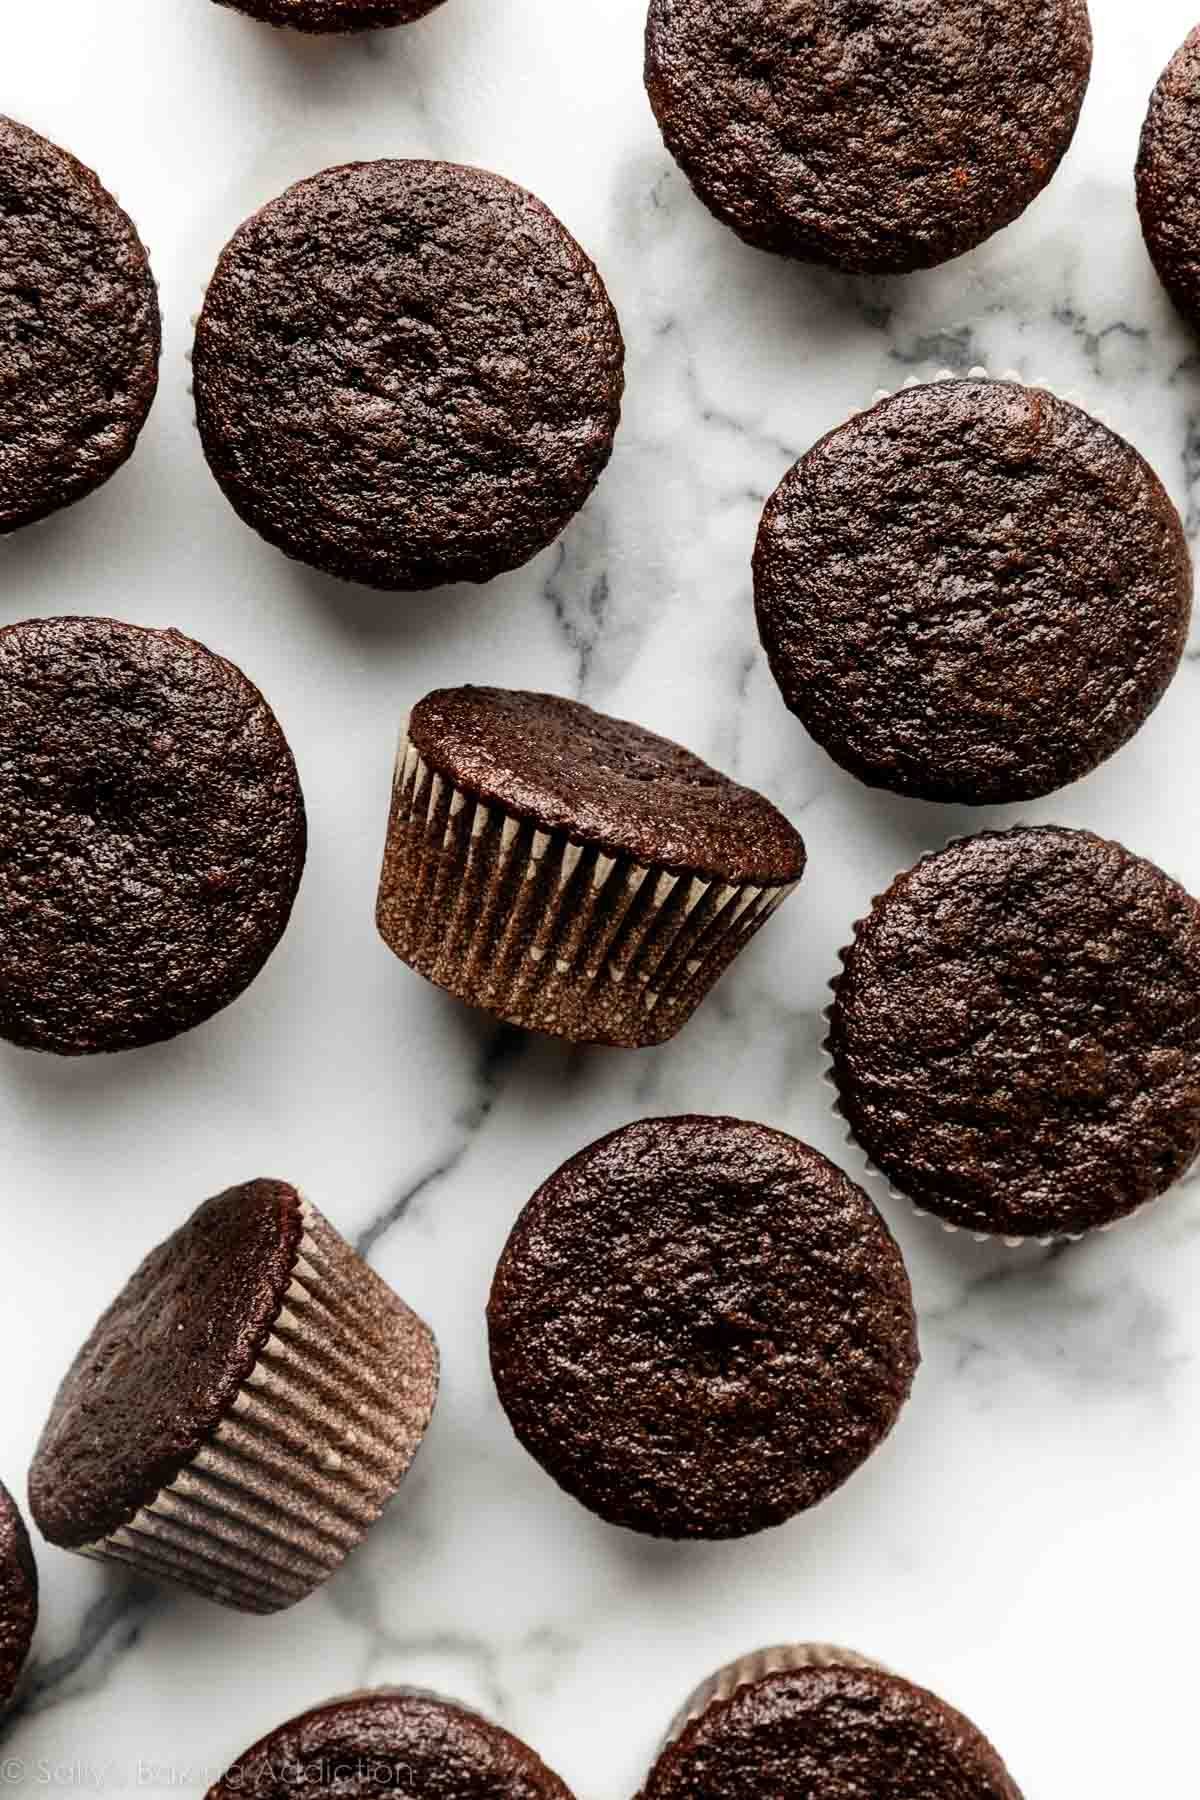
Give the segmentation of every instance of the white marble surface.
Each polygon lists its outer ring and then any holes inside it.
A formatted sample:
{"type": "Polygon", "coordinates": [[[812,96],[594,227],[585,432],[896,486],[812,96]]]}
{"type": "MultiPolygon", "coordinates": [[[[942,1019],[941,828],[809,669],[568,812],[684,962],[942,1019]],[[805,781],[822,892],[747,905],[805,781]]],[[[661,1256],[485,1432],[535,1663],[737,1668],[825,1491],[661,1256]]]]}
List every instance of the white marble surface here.
{"type": "MultiPolygon", "coordinates": [[[[925,1360],[912,1403],[885,1450],[829,1504],[777,1531],[731,1546],[667,1547],[604,1527],[558,1492],[512,1440],[490,1388],[482,1323],[489,1274],[516,1211],[543,1176],[590,1137],[644,1113],[725,1110],[787,1127],[847,1161],[816,1074],[824,984],[852,920],[895,871],[966,823],[965,814],[867,794],[822,757],[778,700],[755,641],[748,564],[760,503],[798,452],[878,388],[942,365],[1011,367],[1080,394],[1150,456],[1194,526],[1200,523],[1200,362],[1157,286],[1138,234],[1130,173],[1149,88],[1193,20],[1193,0],[1093,0],[1097,65],[1077,142],[1051,190],[1019,223],[963,262],[908,280],[853,282],[748,251],[704,213],[663,151],[640,83],[641,0],[453,0],[417,27],[337,44],[273,34],[202,0],[75,0],[6,6],[0,106],[75,149],[118,191],[151,245],[168,321],[161,394],[135,460],[101,495],[0,550],[0,620],[81,609],[186,629],[237,660],[266,689],[295,745],[311,813],[311,859],[291,931],[243,1002],[174,1044],[110,1060],[62,1062],[0,1047],[3,1244],[0,1473],[18,1491],[56,1382],[87,1326],[143,1252],[210,1191],[263,1172],[300,1182],[437,1329],[446,1363],[441,1409],[415,1472],[373,1538],[324,1592],[290,1614],[260,1622],[123,1581],[42,1545],[44,1605],[32,1699],[0,1744],[0,1788],[195,1793],[248,1742],[294,1710],[365,1682],[417,1681],[480,1704],[532,1741],[586,1800],[630,1795],[681,1693],[716,1663],[765,1641],[818,1636],[862,1648],[945,1693],[992,1733],[1030,1800],[1121,1800],[1194,1791],[1195,1522],[1200,1502],[1200,1193],[1186,1187],[1133,1224],[1074,1249],[1012,1253],[950,1237],[890,1209],[915,1277],[925,1360]],[[629,341],[627,408],[610,472],[559,546],[490,588],[394,600],[338,585],[285,562],[240,525],[205,472],[186,397],[188,320],[219,247],[242,216],[291,181],[334,161],[388,154],[438,155],[489,165],[535,189],[583,240],[607,277],[629,341]],[[651,1053],[575,1052],[494,1029],[403,970],[374,936],[372,911],[397,719],[431,685],[467,680],[554,687],[662,728],[773,795],[807,835],[807,883],[678,1042],[651,1053]]],[[[1099,828],[1160,861],[1199,891],[1200,662],[1190,661],[1145,732],[1113,764],[1024,816],[1099,828]]]]}

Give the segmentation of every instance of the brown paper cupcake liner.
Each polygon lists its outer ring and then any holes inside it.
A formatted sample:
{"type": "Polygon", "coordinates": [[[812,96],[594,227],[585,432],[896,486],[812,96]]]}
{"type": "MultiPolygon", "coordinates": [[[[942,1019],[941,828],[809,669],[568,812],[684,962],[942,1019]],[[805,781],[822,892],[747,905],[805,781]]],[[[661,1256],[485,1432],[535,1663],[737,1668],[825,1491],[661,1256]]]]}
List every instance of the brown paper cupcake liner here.
{"type": "Polygon", "coordinates": [[[395,1491],[418,1449],[437,1397],[437,1351],[431,1332],[305,1200],[304,1229],[293,1277],[275,1326],[251,1373],[212,1439],[147,1506],[107,1537],[80,1548],[83,1555],[117,1561],[240,1610],[265,1614],[290,1606],[318,1588],[360,1542],[395,1491]]]}
{"type": "Polygon", "coordinates": [[[430,981],[509,1022],[577,1041],[639,1047],[664,1042],[679,1030],[733,959],[799,884],[732,884],[669,871],[572,842],[565,832],[543,830],[459,788],[430,766],[405,737],[398,753],[378,909],[379,932],[396,954],[430,981]]]}
{"type": "Polygon", "coordinates": [[[812,1667],[843,1667],[876,1670],[887,1673],[883,1665],[859,1654],[831,1645],[820,1643],[775,1646],[751,1653],[722,1666],[693,1691],[673,1719],[659,1748],[659,1754],[677,1739],[688,1726],[703,1715],[711,1704],[729,1699],[741,1688],[754,1684],[769,1674],[812,1667]]]}
{"type": "MultiPolygon", "coordinates": [[[[896,1187],[872,1159],[853,1133],[842,1109],[833,1058],[831,1029],[827,1031],[821,1045],[824,1062],[820,1077],[833,1093],[832,1110],[843,1126],[843,1141],[858,1154],[870,1176],[883,1183],[890,1199],[905,1207],[916,1217],[930,1222],[949,1235],[962,1234],[976,1243],[1001,1243],[1007,1248],[1018,1249],[1033,1242],[1047,1248],[1056,1243],[1078,1243],[1086,1237],[1107,1233],[1141,1215],[1155,1204],[1155,1200],[1148,1200],[1132,1211],[1082,1233],[1053,1233],[1046,1235],[1017,1235],[972,1231],[917,1205],[912,1198],[896,1187]]],[[[872,896],[869,912],[854,922],[850,942],[838,951],[838,960],[844,970],[862,927],[866,925],[884,895],[872,896]]],[[[925,852],[915,865],[969,840],[973,833],[951,836],[938,850],[925,852]]],[[[831,1028],[834,1006],[833,1001],[821,1011],[826,1026],[831,1028]]],[[[835,974],[826,984],[836,997],[839,990],[841,976],[835,974]]],[[[1199,1156],[1174,1185],[1186,1180],[1200,1164],[1199,1156]]],[[[1005,829],[1016,830],[1022,828],[1019,822],[1005,829]]]]}

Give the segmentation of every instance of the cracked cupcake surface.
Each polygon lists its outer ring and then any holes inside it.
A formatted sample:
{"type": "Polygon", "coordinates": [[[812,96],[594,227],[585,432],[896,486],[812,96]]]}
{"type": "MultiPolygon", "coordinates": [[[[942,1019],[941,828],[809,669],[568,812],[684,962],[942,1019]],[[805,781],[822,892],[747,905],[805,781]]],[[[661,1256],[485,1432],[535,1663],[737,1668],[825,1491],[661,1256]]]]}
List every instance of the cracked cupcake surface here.
{"type": "Polygon", "coordinates": [[[835,985],[829,1042],[840,1109],[856,1141],[889,1181],[919,1208],[966,1230],[1015,1237],[1068,1237],[1111,1223],[1159,1196],[1186,1172],[1200,1151],[1200,904],[1153,864],[1086,831],[1038,826],[962,839],[899,876],[858,927],[835,985]]]}
{"type": "Polygon", "coordinates": [[[0,116],[0,263],[5,271],[3,328],[0,332],[0,535],[24,526],[82,498],[108,480],[131,455],[157,390],[161,335],[157,289],[135,225],[88,167],[26,126],[0,116]]]}
{"type": "Polygon", "coordinates": [[[609,1522],[662,1538],[738,1538],[779,1523],[835,1492],[888,1435],[906,1400],[920,1359],[910,1285],[898,1247],[866,1193],[815,1150],[765,1125],[697,1115],[639,1121],[590,1144],[550,1177],[521,1213],[499,1262],[488,1307],[491,1360],[498,1393],[518,1439],[562,1488],[609,1522]]]}
{"type": "Polygon", "coordinates": [[[467,687],[434,691],[413,709],[397,760],[377,912],[380,934],[401,960],[462,999],[516,1024],[566,1038],[634,1048],[663,1042],[679,1030],[733,959],[792,892],[805,868],[805,851],[798,833],[768,800],[716,771],[676,743],[573,701],[531,692],[467,687]]]}
{"type": "Polygon", "coordinates": [[[202,1023],[236,1000],[261,970],[286,928],[302,874],[307,844],[305,809],[292,752],[263,695],[235,665],[177,631],[159,631],[100,617],[35,619],[0,629],[0,1036],[28,1049],[74,1055],[119,1051],[161,1042],[202,1023]]]}
{"type": "Polygon", "coordinates": [[[786,475],[764,508],[753,561],[759,633],[784,702],[834,760],[866,784],[929,800],[981,805],[1043,796],[1088,773],[1132,738],[1155,708],[1180,664],[1192,614],[1192,566],[1182,523],[1158,476],[1131,446],[1081,409],[1042,389],[1006,380],[968,378],[919,384],[886,398],[825,436],[786,475]]]}
{"type": "Polygon", "coordinates": [[[998,1753],[977,1727],[938,1696],[856,1654],[826,1645],[796,1645],[756,1652],[727,1666],[699,1688],[676,1719],[637,1800],[762,1800],[763,1795],[819,1795],[821,1800],[861,1800],[886,1795],[888,1800],[1023,1800],[998,1753]]]}
{"type": "Polygon", "coordinates": [[[1015,219],[1051,180],[1072,139],[1090,76],[1092,41],[1086,0],[937,0],[744,0],[651,0],[646,33],[645,83],[666,144],[708,209],[749,243],[770,251],[856,273],[893,273],[926,268],[963,254],[1015,219]]]}
{"type": "Polygon", "coordinates": [[[358,163],[329,169],[288,189],[240,227],[220,258],[199,319],[194,348],[194,391],[202,444],[214,475],[241,518],[283,552],[330,574],[385,590],[424,589],[450,582],[484,582],[525,562],[557,537],[587,498],[610,457],[622,397],[624,348],[616,315],[593,262],[538,198],[496,174],[451,163],[413,160],[358,163]]]}
{"type": "Polygon", "coordinates": [[[38,1617],[38,1577],[26,1526],[14,1498],[0,1482],[0,1709],[4,1708],[14,1694],[26,1663],[38,1617]]]}
{"type": "Polygon", "coordinates": [[[292,1605],[325,1580],[364,1536],[408,1469],[431,1417],[437,1389],[437,1352],[431,1333],[305,1199],[286,1183],[263,1178],[230,1189],[204,1203],[175,1234],[151,1253],[97,1324],[58,1391],[31,1470],[29,1500],[42,1535],[62,1548],[125,1564],[241,1610],[267,1613],[292,1605]]]}

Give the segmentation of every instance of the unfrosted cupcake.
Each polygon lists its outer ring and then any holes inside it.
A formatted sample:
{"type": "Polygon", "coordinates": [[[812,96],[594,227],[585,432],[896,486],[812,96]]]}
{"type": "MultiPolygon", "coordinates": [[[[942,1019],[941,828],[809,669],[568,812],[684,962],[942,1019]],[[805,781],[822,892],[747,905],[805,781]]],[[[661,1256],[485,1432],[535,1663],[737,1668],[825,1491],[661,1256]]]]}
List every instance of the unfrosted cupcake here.
{"type": "Polygon", "coordinates": [[[1200,904],[1154,865],[1086,831],[1038,826],[962,839],[901,874],[857,927],[835,987],[829,1042],[840,1109],[859,1145],[900,1193],[950,1225],[1014,1238],[1074,1236],[1111,1223],[1159,1196],[1187,1171],[1200,1151],[1200,904]]]}
{"type": "Polygon", "coordinates": [[[290,187],[240,226],[220,257],[199,318],[194,347],[194,391],[201,442],[214,476],[239,516],[285,554],[338,577],[392,592],[464,581],[485,582],[526,562],[559,535],[589,496],[611,454],[622,399],[624,349],[620,328],[601,276],[579,244],[539,198],[494,172],[441,161],[395,159],[334,166],[290,187]]]}
{"type": "Polygon", "coordinates": [[[552,1175],[523,1209],[499,1261],[488,1306],[491,1362],[499,1396],[519,1440],[563,1489],[611,1524],[674,1539],[728,1539],[772,1527],[827,1498],[861,1466],[891,1431],[907,1398],[920,1359],[910,1286],[900,1251],[868,1195],[818,1152],[779,1130],[735,1119],[694,1115],[638,1121],[587,1146],[552,1175]]]}
{"type": "Polygon", "coordinates": [[[1137,200],[1145,243],[1159,278],[1180,312],[1195,327],[1200,327],[1200,137],[1196,128],[1200,114],[1200,26],[1193,29],[1171,60],[1155,87],[1142,133],[1136,169],[1137,200]]]}
{"type": "Polygon", "coordinates": [[[0,265],[4,272],[4,351],[0,389],[0,535],[36,521],[84,497],[107,481],[132,454],[157,391],[161,330],[157,291],[145,249],[133,223],[89,167],[25,125],[0,116],[0,265]]]}
{"type": "Polygon", "coordinates": [[[1090,76],[1092,39],[1086,0],[929,0],[752,0],[649,0],[644,80],[666,144],[706,206],[745,241],[762,249],[856,273],[885,274],[928,268],[965,253],[1017,218],[1052,178],[1073,137],[1090,76]]]}
{"type": "Polygon", "coordinates": [[[15,1501],[4,1486],[0,1483],[0,1712],[14,1695],[28,1656],[38,1616],[38,1577],[26,1527],[15,1501]]]}
{"type": "Polygon", "coordinates": [[[280,724],[260,691],[236,665],[185,635],[97,617],[32,619],[0,628],[0,1037],[27,1049],[73,1056],[116,1052],[158,1043],[197,1026],[237,999],[264,967],[287,926],[303,871],[307,842],[305,808],[295,761],[280,724]]]}
{"type": "Polygon", "coordinates": [[[458,1703],[408,1688],[379,1688],[338,1698],[287,1721],[246,1751],[209,1792],[208,1800],[292,1800],[297,1793],[335,1790],[339,1800],[376,1800],[391,1793],[429,1800],[573,1800],[565,1785],[523,1741],[458,1703]]]}
{"type": "Polygon", "coordinates": [[[698,1688],[675,1719],[638,1800],[765,1800],[766,1796],[811,1796],[818,1800],[948,1800],[1022,1800],[1019,1791],[994,1748],[970,1721],[935,1695],[857,1654],[826,1645],[797,1645],[764,1650],[729,1664],[698,1688]]]}
{"type": "Polygon", "coordinates": [[[49,1542],[84,1555],[120,1562],[238,1609],[266,1614],[294,1604],[325,1580],[364,1536],[412,1462],[432,1413],[437,1387],[437,1352],[431,1333],[305,1199],[287,1183],[263,1179],[236,1186],[204,1203],[175,1234],[151,1253],[95,1327],[59,1389],[30,1473],[30,1499],[35,1520],[49,1542]]]}
{"type": "Polygon", "coordinates": [[[777,808],[665,738],[572,701],[538,693],[466,687],[433,691],[413,709],[397,760],[377,915],[381,935],[395,953],[431,981],[513,1023],[579,1041],[638,1047],[664,1042],[680,1029],[728,965],[796,886],[806,865],[803,841],[777,808]]]}
{"type": "Polygon", "coordinates": [[[759,632],[783,700],[833,759],[866,784],[933,801],[994,805],[1042,796],[1088,773],[1132,738],[1153,711],[1181,663],[1192,613],[1192,567],[1183,525],[1159,478],[1134,448],[1082,409],[1041,388],[978,376],[916,384],[884,399],[823,437],[786,475],[764,509],[753,562],[759,632]]]}
{"type": "Polygon", "coordinates": [[[442,0],[217,0],[222,4],[259,21],[278,27],[285,27],[312,34],[344,34],[407,24],[433,10],[442,0]]]}

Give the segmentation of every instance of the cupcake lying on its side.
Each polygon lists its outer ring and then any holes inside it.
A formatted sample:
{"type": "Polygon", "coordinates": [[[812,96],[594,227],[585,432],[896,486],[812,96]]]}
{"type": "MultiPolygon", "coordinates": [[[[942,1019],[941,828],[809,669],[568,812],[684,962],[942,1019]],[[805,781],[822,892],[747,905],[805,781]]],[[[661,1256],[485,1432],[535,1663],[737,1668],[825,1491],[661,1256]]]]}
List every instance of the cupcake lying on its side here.
{"type": "Polygon", "coordinates": [[[0,1713],[14,1696],[27,1659],[38,1617],[38,1576],[25,1524],[15,1501],[4,1486],[0,1483],[0,1713]]]}
{"type": "Polygon", "coordinates": [[[524,1207],[499,1262],[488,1307],[491,1360],[499,1396],[519,1440],[562,1488],[608,1522],[662,1538],[718,1539],[750,1535],[817,1504],[843,1484],[889,1434],[907,1398],[920,1359],[910,1286],[900,1251],[869,1197],[821,1154],[778,1130],[729,1118],[684,1116],[644,1120],[602,1138],[565,1163],[524,1207]]]}
{"type": "Polygon", "coordinates": [[[413,1688],[385,1687],[339,1697],[285,1722],[245,1752],[210,1790],[206,1800],[293,1800],[298,1793],[335,1792],[339,1800],[377,1800],[388,1794],[414,1800],[573,1800],[565,1785],[522,1740],[462,1705],[413,1688]]]}
{"type": "Polygon", "coordinates": [[[1200,904],[1152,864],[1086,831],[1038,826],[970,837],[926,858],[897,878],[858,927],[834,987],[829,1042],[840,1110],[860,1147],[900,1193],[949,1225],[1013,1238],[1074,1236],[1110,1224],[1156,1198],[1184,1174],[1200,1151],[1200,904]]]}
{"type": "Polygon", "coordinates": [[[380,934],[400,959],[460,998],[516,1024],[574,1040],[635,1048],[661,1043],[679,1031],[728,965],[792,891],[806,866],[803,840],[763,796],[741,787],[675,743],[566,699],[535,693],[467,687],[433,691],[413,709],[397,760],[377,915],[380,934]]]}
{"type": "Polygon", "coordinates": [[[676,1718],[638,1798],[647,1800],[765,1800],[765,1796],[813,1796],[815,1800],[1022,1800],[1019,1791],[992,1745],[970,1721],[932,1693],[854,1653],[823,1645],[794,1645],[765,1650],[737,1660],[700,1685],[676,1718]]]}
{"type": "Polygon", "coordinates": [[[258,1179],[213,1197],[148,1257],[98,1323],[60,1387],[30,1473],[30,1507],[45,1538],[64,1549],[118,1562],[240,1610],[266,1614],[290,1606],[319,1586],[360,1542],[405,1475],[429,1423],[437,1391],[437,1351],[430,1331],[292,1186],[258,1179]]]}

